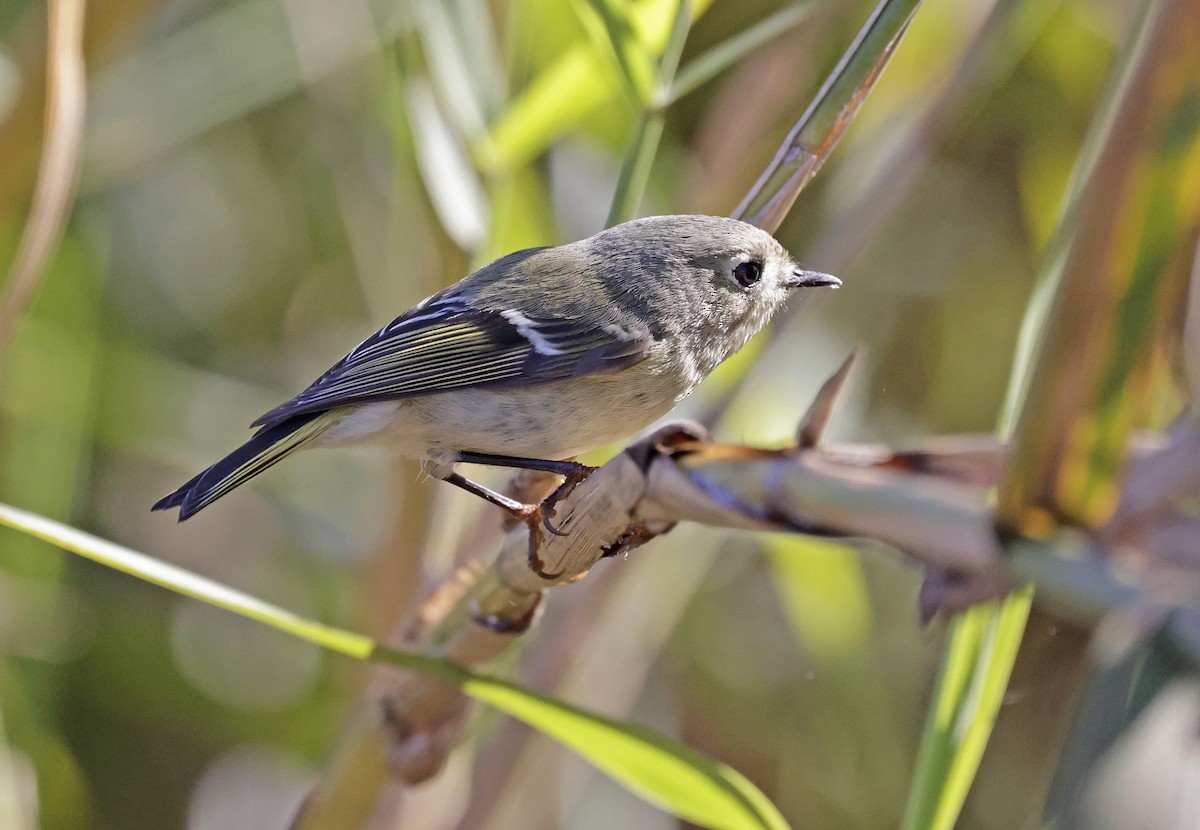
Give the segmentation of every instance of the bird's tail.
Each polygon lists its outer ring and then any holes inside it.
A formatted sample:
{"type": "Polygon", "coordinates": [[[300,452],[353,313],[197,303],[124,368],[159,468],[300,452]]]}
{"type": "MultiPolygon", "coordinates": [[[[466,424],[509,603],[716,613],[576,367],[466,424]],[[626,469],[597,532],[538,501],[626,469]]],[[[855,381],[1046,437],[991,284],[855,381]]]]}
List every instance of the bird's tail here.
{"type": "Polygon", "coordinates": [[[325,411],[299,415],[259,431],[253,438],[211,466],[153,505],[152,510],[156,511],[179,507],[179,521],[183,521],[243,483],[309,443],[328,427],[337,416],[333,412],[325,411]]]}

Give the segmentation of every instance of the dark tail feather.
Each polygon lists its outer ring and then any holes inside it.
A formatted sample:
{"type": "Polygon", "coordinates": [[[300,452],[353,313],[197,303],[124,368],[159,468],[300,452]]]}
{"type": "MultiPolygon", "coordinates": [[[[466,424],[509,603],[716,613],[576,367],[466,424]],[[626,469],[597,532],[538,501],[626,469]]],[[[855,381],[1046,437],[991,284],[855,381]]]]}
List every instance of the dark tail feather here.
{"type": "Polygon", "coordinates": [[[331,412],[316,412],[302,414],[260,431],[249,441],[153,505],[152,510],[156,511],[179,507],[179,521],[183,521],[238,486],[304,446],[320,434],[331,423],[331,412]]]}
{"type": "Polygon", "coordinates": [[[200,480],[209,470],[205,470],[191,479],[169,495],[161,499],[153,505],[152,511],[158,511],[181,506],[185,500],[187,496],[200,480]]]}

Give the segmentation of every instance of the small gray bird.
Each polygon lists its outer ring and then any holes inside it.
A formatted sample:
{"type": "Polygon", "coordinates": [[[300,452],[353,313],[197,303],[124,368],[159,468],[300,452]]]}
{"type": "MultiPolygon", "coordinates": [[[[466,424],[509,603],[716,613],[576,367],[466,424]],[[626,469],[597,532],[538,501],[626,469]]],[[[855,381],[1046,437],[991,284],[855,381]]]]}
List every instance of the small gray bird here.
{"type": "Polygon", "coordinates": [[[481,496],[530,524],[532,541],[540,520],[552,531],[553,506],[592,470],[567,459],[634,434],[667,413],[719,364],[739,349],[769,321],[795,288],[841,285],[836,277],[800,269],[771,234],[730,218],[684,215],[646,218],[624,223],[572,244],[518,251],[493,262],[415,306],[369,337],[297,396],[254,421],[259,430],[249,441],[152,506],[155,511],[178,507],[180,522],[272,465],[301,449],[381,440],[400,455],[420,459],[427,473],[481,496]],[[565,482],[543,505],[523,505],[455,473],[457,462],[543,470],[563,475],[565,482]]]}

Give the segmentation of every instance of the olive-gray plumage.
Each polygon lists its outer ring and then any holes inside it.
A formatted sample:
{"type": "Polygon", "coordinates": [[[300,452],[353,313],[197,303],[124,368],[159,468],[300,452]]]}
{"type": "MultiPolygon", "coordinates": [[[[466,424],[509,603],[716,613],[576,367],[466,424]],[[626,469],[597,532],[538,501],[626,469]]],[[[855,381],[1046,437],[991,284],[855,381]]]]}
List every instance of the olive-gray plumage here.
{"type": "Polygon", "coordinates": [[[259,418],[255,438],[157,503],[155,509],[179,507],[182,520],[281,459],[302,448],[382,440],[402,455],[421,459],[426,470],[437,478],[449,478],[459,452],[562,460],[634,434],[667,413],[710,372],[758,332],[798,286],[838,285],[836,278],[800,270],[782,246],[766,232],[736,220],[705,216],[665,216],[634,220],[568,245],[520,251],[497,260],[414,307],[363,342],[299,395],[259,418]]]}

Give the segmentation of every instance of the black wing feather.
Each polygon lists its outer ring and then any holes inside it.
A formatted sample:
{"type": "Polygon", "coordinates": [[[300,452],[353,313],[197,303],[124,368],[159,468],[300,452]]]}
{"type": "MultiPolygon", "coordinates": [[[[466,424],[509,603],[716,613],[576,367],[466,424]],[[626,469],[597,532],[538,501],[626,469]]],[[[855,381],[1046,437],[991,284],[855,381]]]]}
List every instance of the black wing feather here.
{"type": "Polygon", "coordinates": [[[326,410],[333,407],[404,398],[473,387],[510,388],[623,370],[647,358],[653,340],[648,330],[612,324],[591,327],[573,319],[528,315],[510,311],[475,307],[461,296],[443,291],[415,307],[368,338],[299,395],[262,416],[253,425],[267,428],[300,414],[326,410]]]}

